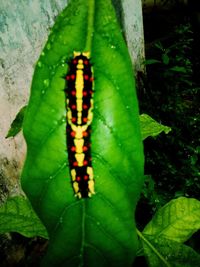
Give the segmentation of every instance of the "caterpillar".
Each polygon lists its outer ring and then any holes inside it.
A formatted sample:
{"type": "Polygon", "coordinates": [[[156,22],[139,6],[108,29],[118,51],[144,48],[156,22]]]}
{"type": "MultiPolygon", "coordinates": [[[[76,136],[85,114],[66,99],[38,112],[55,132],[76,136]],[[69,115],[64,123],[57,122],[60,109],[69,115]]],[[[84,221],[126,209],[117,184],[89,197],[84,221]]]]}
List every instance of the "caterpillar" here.
{"type": "Polygon", "coordinates": [[[65,78],[66,82],[65,94],[66,98],[66,138],[68,154],[68,159],[72,184],[76,197],[81,198],[91,197],[94,193],[94,181],[91,154],[91,125],[93,117],[93,93],[94,81],[92,67],[89,57],[89,52],[74,52],[73,59],[69,63],[69,70],[65,78]]]}

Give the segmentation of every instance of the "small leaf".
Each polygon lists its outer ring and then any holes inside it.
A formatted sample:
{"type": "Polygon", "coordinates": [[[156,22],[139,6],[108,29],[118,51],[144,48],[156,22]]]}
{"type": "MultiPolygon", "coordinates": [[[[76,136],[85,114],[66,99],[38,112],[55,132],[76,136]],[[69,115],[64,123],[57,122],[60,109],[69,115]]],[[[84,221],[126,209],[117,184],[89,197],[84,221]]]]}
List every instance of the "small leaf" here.
{"type": "Polygon", "coordinates": [[[169,64],[169,60],[170,60],[168,55],[166,53],[162,55],[162,60],[165,65],[168,65],[169,64]]]}
{"type": "Polygon", "coordinates": [[[151,176],[150,175],[146,176],[148,175],[144,176],[146,177],[144,187],[142,192],[145,197],[148,198],[149,196],[150,200],[155,192],[154,188],[155,184],[155,183],[151,176]]]}
{"type": "Polygon", "coordinates": [[[161,61],[154,59],[148,59],[144,61],[145,66],[146,65],[150,65],[154,64],[161,63],[161,61]]]}
{"type": "Polygon", "coordinates": [[[167,126],[161,125],[161,124],[157,122],[148,115],[146,114],[141,114],[140,117],[140,125],[141,129],[142,137],[143,140],[150,136],[154,137],[158,135],[163,131],[167,134],[171,131],[171,128],[167,126]]]}
{"type": "Polygon", "coordinates": [[[32,237],[39,236],[44,238],[48,238],[48,235],[45,228],[36,215],[31,206],[28,200],[21,196],[17,196],[9,199],[1,206],[0,207],[0,233],[13,232],[17,232],[27,237],[32,237]]]}
{"type": "Polygon", "coordinates": [[[26,109],[27,106],[23,106],[25,107],[22,107],[16,116],[13,122],[12,123],[10,128],[6,136],[6,138],[13,137],[17,135],[20,131],[22,128],[22,127],[24,116],[26,109]]]}
{"type": "Polygon", "coordinates": [[[195,199],[191,198],[180,197],[180,198],[173,200],[168,203],[157,212],[153,218],[147,225],[142,233],[153,236],[156,238],[160,237],[169,239],[175,241],[180,242],[184,242],[190,238],[196,231],[200,229],[200,201],[195,199]]]}
{"type": "Polygon", "coordinates": [[[163,51],[164,49],[162,44],[159,40],[156,44],[155,42],[155,47],[156,47],[161,50],[163,51]]]}
{"type": "Polygon", "coordinates": [[[154,239],[149,237],[151,236],[144,235],[142,238],[144,247],[144,252],[150,267],[189,267],[200,266],[200,255],[194,250],[188,246],[185,245],[168,239],[162,238],[158,238],[154,239]]]}
{"type": "Polygon", "coordinates": [[[170,70],[176,72],[187,73],[187,69],[185,67],[175,66],[169,69],[170,70]]]}

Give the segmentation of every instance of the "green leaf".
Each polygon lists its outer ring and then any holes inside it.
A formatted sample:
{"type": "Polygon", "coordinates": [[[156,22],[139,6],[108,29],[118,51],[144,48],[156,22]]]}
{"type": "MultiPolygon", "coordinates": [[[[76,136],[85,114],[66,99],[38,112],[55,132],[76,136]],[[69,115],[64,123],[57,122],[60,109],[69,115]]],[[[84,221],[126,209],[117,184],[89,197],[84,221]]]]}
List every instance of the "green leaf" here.
{"type": "Polygon", "coordinates": [[[179,66],[175,66],[169,69],[170,70],[175,72],[186,73],[188,72],[186,68],[184,67],[179,66]]]}
{"type": "Polygon", "coordinates": [[[140,117],[140,125],[141,129],[142,137],[143,140],[150,136],[154,137],[158,135],[163,131],[167,134],[171,131],[171,128],[167,126],[165,126],[157,122],[148,115],[146,114],[141,114],[140,117]]]}
{"type": "Polygon", "coordinates": [[[154,64],[161,63],[161,61],[154,59],[148,59],[144,61],[145,66],[146,65],[150,65],[154,64]]]}
{"type": "Polygon", "coordinates": [[[45,228],[32,209],[32,208],[28,200],[21,196],[17,196],[15,197],[9,198],[4,204],[0,206],[0,233],[13,232],[17,232],[27,237],[32,237],[39,236],[44,238],[48,238],[48,235],[45,228]]]}
{"type": "Polygon", "coordinates": [[[170,60],[170,58],[169,57],[166,53],[162,55],[162,60],[165,65],[168,65],[170,60]]]}
{"type": "Polygon", "coordinates": [[[154,236],[156,238],[160,237],[169,239],[178,242],[184,242],[188,240],[196,231],[200,229],[200,201],[195,199],[191,198],[180,197],[180,198],[173,200],[168,203],[158,211],[150,222],[148,223],[143,232],[143,234],[154,236]]]}
{"type": "Polygon", "coordinates": [[[26,109],[27,106],[23,106],[25,107],[22,107],[16,116],[13,122],[12,123],[10,128],[6,136],[6,138],[13,137],[17,135],[21,130],[22,129],[22,125],[26,109]]]}
{"type": "Polygon", "coordinates": [[[155,43],[155,48],[156,46],[159,50],[164,51],[164,48],[161,42],[159,41],[155,43]]]}
{"type": "Polygon", "coordinates": [[[144,252],[148,262],[148,266],[153,267],[189,267],[200,266],[200,255],[195,251],[191,248],[185,245],[175,241],[160,237],[156,238],[148,235],[144,235],[140,233],[139,234],[143,242],[144,252]]]}
{"type": "Polygon", "coordinates": [[[138,106],[131,62],[127,49],[110,0],[73,0],[65,10],[59,15],[37,64],[32,83],[31,94],[23,126],[24,135],[27,143],[27,155],[21,179],[22,186],[37,213],[46,227],[50,237],[49,249],[43,262],[43,266],[63,266],[112,267],[131,266],[137,250],[137,238],[134,217],[133,215],[143,182],[143,152],[139,121],[138,106]],[[91,52],[95,80],[94,87],[94,106],[91,138],[92,162],[94,171],[95,187],[96,194],[90,199],[75,199],[71,182],[66,145],[65,95],[63,91],[65,87],[65,81],[62,77],[66,75],[68,68],[67,62],[71,59],[74,51],[87,51],[91,52]]]}
{"type": "Polygon", "coordinates": [[[137,231],[143,243],[144,252],[146,256],[150,266],[155,267],[160,267],[165,266],[170,267],[179,267],[183,266],[187,267],[200,266],[200,255],[191,248],[184,245],[182,243],[188,240],[196,231],[200,229],[200,201],[190,198],[181,197],[171,201],[159,210],[158,211],[153,218],[147,225],[142,233],[137,231]]]}

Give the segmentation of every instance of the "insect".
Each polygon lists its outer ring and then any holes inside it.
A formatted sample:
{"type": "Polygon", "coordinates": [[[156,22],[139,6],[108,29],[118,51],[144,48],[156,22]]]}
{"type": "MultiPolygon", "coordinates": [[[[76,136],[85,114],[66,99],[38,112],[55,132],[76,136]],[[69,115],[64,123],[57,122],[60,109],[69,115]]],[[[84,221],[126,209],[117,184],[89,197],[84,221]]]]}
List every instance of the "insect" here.
{"type": "Polygon", "coordinates": [[[94,178],[91,157],[91,125],[93,117],[93,91],[94,81],[93,74],[88,52],[74,52],[73,59],[69,63],[69,70],[65,78],[66,80],[66,87],[65,91],[66,97],[66,120],[67,122],[66,131],[68,154],[68,158],[72,183],[75,194],[78,198],[84,198],[91,197],[94,193],[94,178]]]}

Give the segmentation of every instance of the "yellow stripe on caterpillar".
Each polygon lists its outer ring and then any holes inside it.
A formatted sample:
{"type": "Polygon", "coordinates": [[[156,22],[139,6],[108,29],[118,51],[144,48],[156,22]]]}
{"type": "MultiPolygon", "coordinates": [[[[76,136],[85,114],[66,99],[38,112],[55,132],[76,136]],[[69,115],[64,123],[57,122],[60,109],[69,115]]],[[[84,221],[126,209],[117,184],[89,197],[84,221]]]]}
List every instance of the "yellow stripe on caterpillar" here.
{"type": "Polygon", "coordinates": [[[85,155],[84,153],[78,153],[80,154],[76,153],[75,156],[77,162],[79,167],[83,166],[84,164],[83,165],[84,161],[85,155]]]}
{"type": "Polygon", "coordinates": [[[84,140],[85,139],[76,139],[75,137],[74,142],[76,149],[76,153],[82,153],[83,152],[84,140]]]}

